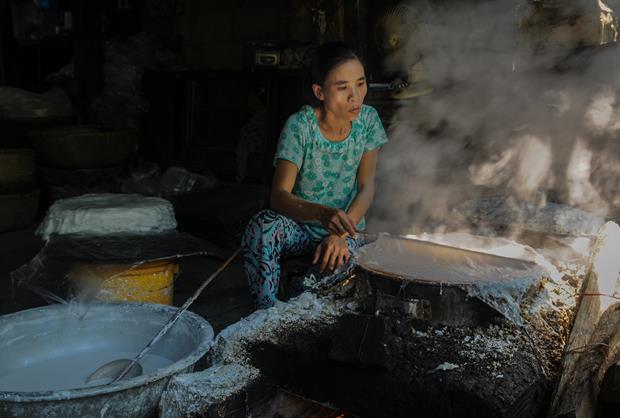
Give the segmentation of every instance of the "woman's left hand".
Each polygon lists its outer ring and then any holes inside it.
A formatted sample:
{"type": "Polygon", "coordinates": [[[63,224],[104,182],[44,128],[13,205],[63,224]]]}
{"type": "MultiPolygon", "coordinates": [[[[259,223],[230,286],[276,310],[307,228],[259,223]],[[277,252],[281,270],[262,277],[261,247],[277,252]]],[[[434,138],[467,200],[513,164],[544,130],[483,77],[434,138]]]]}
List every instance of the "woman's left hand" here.
{"type": "Polygon", "coordinates": [[[350,255],[346,240],[346,235],[342,237],[332,234],[324,238],[322,242],[316,248],[313,259],[313,264],[316,264],[321,258],[321,264],[320,271],[323,272],[327,266],[331,272],[348,262],[350,255]]]}

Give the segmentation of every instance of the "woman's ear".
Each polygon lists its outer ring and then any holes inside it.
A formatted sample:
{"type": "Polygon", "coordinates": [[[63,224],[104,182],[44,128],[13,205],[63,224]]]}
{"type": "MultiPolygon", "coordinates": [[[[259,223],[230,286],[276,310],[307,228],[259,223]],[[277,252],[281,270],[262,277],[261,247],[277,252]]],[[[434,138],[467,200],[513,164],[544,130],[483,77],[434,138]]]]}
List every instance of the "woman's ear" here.
{"type": "Polygon", "coordinates": [[[312,90],[314,95],[319,101],[323,101],[324,100],[324,96],[322,88],[319,84],[312,84],[312,90]]]}

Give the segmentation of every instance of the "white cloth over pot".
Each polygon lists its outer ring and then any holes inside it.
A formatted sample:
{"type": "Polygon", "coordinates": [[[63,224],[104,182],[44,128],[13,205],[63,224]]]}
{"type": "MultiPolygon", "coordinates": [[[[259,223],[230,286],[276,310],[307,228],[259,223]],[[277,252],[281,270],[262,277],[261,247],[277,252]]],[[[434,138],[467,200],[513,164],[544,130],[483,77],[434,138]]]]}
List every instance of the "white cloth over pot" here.
{"type": "Polygon", "coordinates": [[[51,206],[36,233],[41,236],[47,241],[51,235],[60,235],[76,233],[84,233],[96,235],[125,232],[132,232],[136,233],[169,231],[176,229],[177,225],[172,204],[165,199],[154,197],[148,197],[136,194],[88,194],[76,197],[58,200],[51,206]]]}

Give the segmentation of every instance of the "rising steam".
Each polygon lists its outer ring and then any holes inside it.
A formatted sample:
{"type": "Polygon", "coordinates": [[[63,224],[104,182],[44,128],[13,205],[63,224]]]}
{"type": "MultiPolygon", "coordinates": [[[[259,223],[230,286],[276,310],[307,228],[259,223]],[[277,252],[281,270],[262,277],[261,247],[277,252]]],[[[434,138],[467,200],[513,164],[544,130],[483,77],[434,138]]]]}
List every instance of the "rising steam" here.
{"type": "Polygon", "coordinates": [[[403,56],[422,56],[428,79],[434,87],[433,93],[402,103],[394,116],[390,129],[390,142],[381,150],[375,201],[372,214],[374,227],[384,230],[414,231],[445,225],[453,215],[452,208],[460,202],[482,196],[509,196],[514,201],[543,206],[553,201],[609,218],[618,215],[620,176],[620,114],[618,94],[620,51],[613,42],[604,46],[594,45],[593,38],[600,44],[614,39],[615,22],[597,1],[587,2],[588,7],[570,9],[570,13],[582,13],[583,19],[573,26],[586,26],[576,35],[557,21],[545,26],[539,4],[501,0],[490,2],[452,2],[440,9],[418,10],[415,16],[417,27],[424,31],[424,45],[420,45],[420,33],[413,34],[396,59],[388,60],[394,71],[411,64],[403,56]],[[603,16],[610,24],[604,27],[603,16]]]}

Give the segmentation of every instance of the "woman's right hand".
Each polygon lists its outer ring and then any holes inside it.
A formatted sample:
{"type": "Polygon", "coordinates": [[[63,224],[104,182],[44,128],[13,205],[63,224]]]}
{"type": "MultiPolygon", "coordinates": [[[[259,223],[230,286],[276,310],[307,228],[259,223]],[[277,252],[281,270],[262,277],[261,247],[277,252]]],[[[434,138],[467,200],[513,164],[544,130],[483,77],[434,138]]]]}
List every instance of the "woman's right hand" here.
{"type": "Polygon", "coordinates": [[[356,233],[355,223],[354,222],[345,211],[333,207],[325,206],[322,211],[320,219],[321,223],[328,232],[342,237],[347,234],[352,237],[355,237],[356,233]]]}

